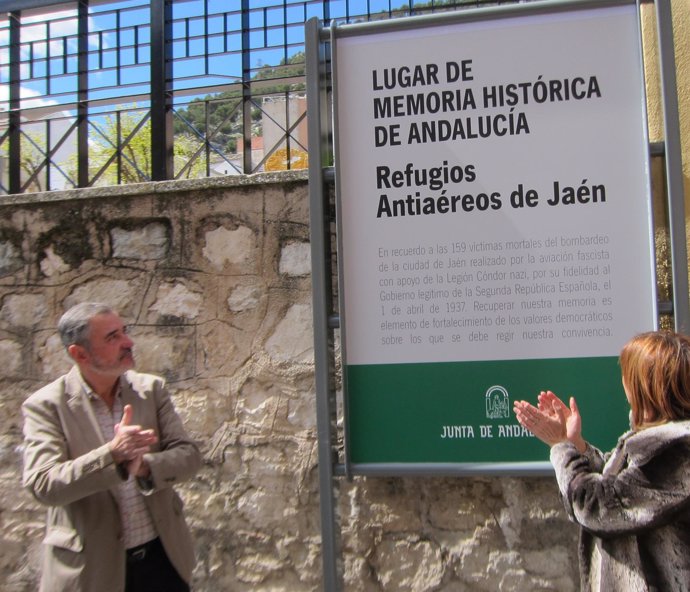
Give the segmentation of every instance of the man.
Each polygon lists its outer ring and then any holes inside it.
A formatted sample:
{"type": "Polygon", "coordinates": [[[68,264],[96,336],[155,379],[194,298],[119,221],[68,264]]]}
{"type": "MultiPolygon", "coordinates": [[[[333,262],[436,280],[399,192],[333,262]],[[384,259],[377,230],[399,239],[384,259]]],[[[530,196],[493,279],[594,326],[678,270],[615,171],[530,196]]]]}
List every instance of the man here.
{"type": "Polygon", "coordinates": [[[104,304],[84,302],[69,309],[59,321],[58,332],[75,366],[65,375],[31,395],[23,404],[25,445],[23,483],[40,502],[48,506],[40,592],[188,592],[194,561],[193,543],[182,512],[182,501],[171,486],[192,477],[200,467],[201,455],[186,433],[160,377],[134,372],[133,344],[119,315],[104,304]]]}

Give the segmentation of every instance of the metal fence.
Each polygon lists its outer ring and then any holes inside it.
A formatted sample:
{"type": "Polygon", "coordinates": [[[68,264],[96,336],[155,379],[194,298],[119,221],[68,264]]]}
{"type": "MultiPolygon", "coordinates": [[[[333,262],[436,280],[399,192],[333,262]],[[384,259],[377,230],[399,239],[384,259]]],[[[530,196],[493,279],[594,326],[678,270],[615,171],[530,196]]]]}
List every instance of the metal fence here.
{"type": "Polygon", "coordinates": [[[0,9],[0,193],[18,193],[137,182],[306,168],[308,157],[304,68],[304,22],[314,16],[328,23],[392,18],[499,2],[436,0],[403,3],[387,0],[83,0],[57,4],[54,0],[3,0],[0,9]]]}

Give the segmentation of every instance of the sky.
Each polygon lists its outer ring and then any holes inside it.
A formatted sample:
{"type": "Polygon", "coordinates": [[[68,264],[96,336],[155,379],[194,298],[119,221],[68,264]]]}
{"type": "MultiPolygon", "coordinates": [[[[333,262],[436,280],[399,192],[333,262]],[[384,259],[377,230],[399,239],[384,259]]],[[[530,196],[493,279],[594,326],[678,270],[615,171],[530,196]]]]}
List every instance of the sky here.
{"type": "MultiPolygon", "coordinates": [[[[173,4],[173,88],[180,96],[178,103],[208,94],[208,90],[195,93],[195,89],[230,84],[242,80],[241,31],[242,20],[238,0],[208,0],[208,19],[199,18],[203,13],[204,0],[176,0],[173,4]]],[[[103,98],[109,102],[122,96],[133,97],[139,105],[149,90],[149,2],[142,0],[106,0],[91,3],[89,23],[89,97],[92,102],[103,98]]],[[[76,8],[70,9],[63,3],[59,10],[48,14],[44,11],[22,12],[21,45],[21,96],[23,109],[55,105],[58,109],[76,101],[77,77],[77,29],[76,8]]],[[[250,24],[251,67],[255,70],[266,65],[278,65],[284,57],[303,50],[305,19],[323,17],[322,0],[252,0],[249,14],[250,24]]],[[[390,0],[330,0],[331,19],[390,10],[390,0]]],[[[8,110],[9,90],[9,28],[7,14],[0,14],[0,111],[8,110]]]]}

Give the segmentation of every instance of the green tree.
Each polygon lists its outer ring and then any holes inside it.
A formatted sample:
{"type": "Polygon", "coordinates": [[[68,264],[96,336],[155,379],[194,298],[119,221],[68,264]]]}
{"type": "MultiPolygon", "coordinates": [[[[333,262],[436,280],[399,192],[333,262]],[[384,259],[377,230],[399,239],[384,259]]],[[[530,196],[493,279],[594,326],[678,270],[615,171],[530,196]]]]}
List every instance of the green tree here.
{"type": "MultiPolygon", "coordinates": [[[[35,131],[24,131],[20,137],[20,161],[19,165],[21,172],[21,184],[24,185],[31,179],[32,179],[24,191],[28,192],[40,192],[49,189],[46,185],[46,168],[43,166],[47,151],[45,134],[35,131]]],[[[7,139],[0,146],[0,157],[2,157],[7,165],[9,165],[9,140],[7,139]]],[[[2,180],[3,184],[7,184],[7,178],[2,180]]]]}
{"type": "MultiPolygon", "coordinates": [[[[237,144],[237,139],[243,135],[242,122],[242,91],[238,88],[233,88],[227,91],[207,95],[203,98],[195,99],[184,109],[178,110],[174,125],[176,134],[194,134],[194,130],[200,134],[210,135],[210,141],[220,150],[226,152],[235,152],[237,144]],[[206,109],[208,109],[209,130],[206,129],[206,109]]],[[[305,52],[298,52],[286,60],[282,59],[278,66],[261,66],[251,81],[261,83],[261,94],[257,96],[257,103],[261,97],[292,92],[301,93],[305,91],[305,52]],[[274,84],[266,83],[274,80],[274,84]]],[[[261,135],[261,109],[255,106],[251,111],[253,135],[261,135]]]]}
{"type": "Polygon", "coordinates": [[[143,116],[131,112],[119,111],[119,114],[107,115],[101,123],[92,122],[93,128],[89,136],[89,179],[96,178],[95,185],[113,185],[148,181],[151,177],[151,158],[150,139],[151,129],[150,120],[143,121],[143,116]]]}
{"type": "MultiPolygon", "coordinates": [[[[94,185],[115,185],[149,181],[151,177],[151,122],[147,114],[143,114],[138,111],[121,111],[117,114],[108,115],[98,122],[93,122],[89,138],[89,180],[94,185]]],[[[184,169],[183,178],[194,178],[204,176],[206,171],[204,159],[197,157],[201,143],[188,136],[176,136],[173,147],[176,173],[184,169]],[[185,167],[190,159],[194,159],[190,166],[185,167]]],[[[68,168],[71,176],[76,177],[77,163],[77,154],[72,154],[68,168]]]]}

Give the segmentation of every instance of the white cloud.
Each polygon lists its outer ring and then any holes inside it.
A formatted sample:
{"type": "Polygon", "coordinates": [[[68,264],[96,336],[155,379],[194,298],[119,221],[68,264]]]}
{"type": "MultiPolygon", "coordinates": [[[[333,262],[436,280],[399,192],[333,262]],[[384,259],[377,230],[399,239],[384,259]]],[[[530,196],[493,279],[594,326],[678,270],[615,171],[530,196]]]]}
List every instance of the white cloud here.
{"type": "Polygon", "coordinates": [[[45,38],[45,28],[30,25],[44,25],[50,21],[56,21],[51,23],[51,30],[52,36],[57,36],[77,33],[77,9],[70,9],[61,11],[46,13],[45,12],[30,14],[22,13],[22,42],[35,41],[45,38]]]}
{"type": "MultiPolygon", "coordinates": [[[[42,97],[41,94],[33,89],[22,87],[20,89],[20,97],[23,102],[30,101],[30,108],[50,106],[59,104],[55,100],[42,97]]],[[[0,111],[6,110],[9,102],[9,85],[0,85],[0,111]]],[[[27,108],[27,104],[23,104],[22,107],[27,108]]]]}
{"type": "MultiPolygon", "coordinates": [[[[61,52],[62,37],[69,37],[71,43],[77,44],[78,22],[76,9],[70,9],[56,12],[44,13],[36,13],[26,16],[22,13],[21,44],[34,42],[33,50],[35,58],[39,59],[45,57],[48,31],[47,23],[50,23],[50,33],[51,43],[57,44],[50,53],[61,52]]],[[[89,16],[88,31],[95,31],[94,19],[89,16]]],[[[90,44],[94,46],[94,40],[90,36],[90,44]]]]}

